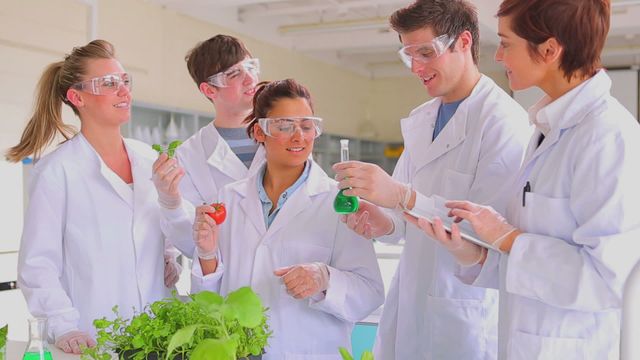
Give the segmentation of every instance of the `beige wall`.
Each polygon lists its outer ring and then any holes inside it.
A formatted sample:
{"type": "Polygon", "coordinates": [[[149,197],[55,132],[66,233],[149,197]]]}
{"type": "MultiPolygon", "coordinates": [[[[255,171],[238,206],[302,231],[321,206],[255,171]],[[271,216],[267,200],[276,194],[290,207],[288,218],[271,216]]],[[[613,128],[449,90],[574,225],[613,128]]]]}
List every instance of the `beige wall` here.
{"type": "MultiPolygon", "coordinates": [[[[400,141],[399,119],[407,115],[410,110],[428,98],[417,79],[411,77],[373,80],[309,58],[286,49],[275,47],[261,42],[148,3],[142,0],[98,0],[97,36],[111,41],[116,47],[117,54],[126,69],[134,75],[134,99],[164,106],[208,112],[212,111],[211,104],[202,97],[188,75],[183,55],[196,43],[218,33],[227,33],[241,37],[255,56],[260,57],[263,67],[262,79],[268,80],[293,77],[309,87],[314,97],[317,114],[325,118],[325,131],[338,134],[393,141],[400,141]]],[[[59,60],[74,46],[87,43],[89,7],[85,3],[77,0],[5,1],[0,9],[0,110],[3,120],[0,124],[0,149],[4,149],[16,143],[31,111],[35,87],[42,70],[48,63],[59,60]]],[[[66,121],[78,124],[68,109],[65,114],[66,121]]]]}

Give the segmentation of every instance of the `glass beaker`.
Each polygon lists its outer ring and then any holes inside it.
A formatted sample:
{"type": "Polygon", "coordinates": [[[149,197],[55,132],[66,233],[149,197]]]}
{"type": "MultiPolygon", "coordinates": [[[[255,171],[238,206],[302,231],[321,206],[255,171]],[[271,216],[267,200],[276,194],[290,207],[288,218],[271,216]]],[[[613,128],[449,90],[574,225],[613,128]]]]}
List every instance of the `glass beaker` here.
{"type": "Polygon", "coordinates": [[[29,320],[29,341],[23,356],[22,360],[52,360],[52,356],[47,346],[46,338],[47,328],[47,318],[34,318],[29,320]]]}
{"type": "MultiPolygon", "coordinates": [[[[358,210],[359,206],[359,201],[358,197],[354,196],[349,196],[342,194],[345,189],[341,189],[335,197],[333,206],[336,213],[341,214],[347,214],[354,213],[358,210]]],[[[349,139],[340,139],[341,153],[341,162],[348,161],[349,159],[349,139]]]]}

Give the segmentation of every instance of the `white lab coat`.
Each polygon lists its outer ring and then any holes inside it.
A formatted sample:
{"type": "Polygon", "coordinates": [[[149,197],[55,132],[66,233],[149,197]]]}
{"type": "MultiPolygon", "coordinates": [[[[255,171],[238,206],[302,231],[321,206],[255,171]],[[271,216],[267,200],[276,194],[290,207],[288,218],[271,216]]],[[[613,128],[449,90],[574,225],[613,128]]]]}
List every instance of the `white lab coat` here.
{"type": "MultiPolygon", "coordinates": [[[[489,78],[483,75],[469,97],[460,104],[456,112],[435,140],[431,140],[441,99],[437,98],[418,107],[401,124],[405,147],[394,172],[394,178],[405,183],[411,183],[414,189],[424,196],[419,196],[415,207],[427,209],[425,196],[438,195],[447,199],[465,199],[480,203],[489,204],[498,209],[504,209],[506,204],[503,187],[519,169],[531,131],[524,110],[489,78]]],[[[398,241],[403,236],[405,240],[404,249],[386,299],[374,349],[377,360],[412,359],[466,359],[495,359],[497,351],[497,292],[463,284],[455,275],[456,260],[434,240],[429,238],[415,226],[406,226],[404,220],[396,217],[394,234],[377,239],[384,242],[398,241]]]]}
{"type": "Polygon", "coordinates": [[[227,143],[220,135],[213,124],[208,124],[184,142],[176,151],[176,158],[186,173],[180,183],[180,191],[183,198],[187,200],[182,202],[182,206],[174,210],[163,209],[162,224],[163,230],[182,253],[191,258],[195,248],[192,236],[192,226],[195,214],[194,206],[199,206],[205,203],[210,204],[217,200],[218,192],[227,184],[244,178],[256,172],[265,161],[265,153],[263,147],[259,147],[249,169],[244,164],[235,154],[227,143]]]}
{"type": "Polygon", "coordinates": [[[350,337],[354,322],[362,319],[382,304],[384,297],[383,285],[372,243],[351,232],[333,210],[333,200],[338,191],[336,182],[328,177],[318,165],[311,160],[310,177],[284,204],[271,226],[267,229],[257,188],[258,174],[227,186],[220,192],[220,197],[227,204],[228,218],[220,227],[219,242],[222,264],[215,273],[202,277],[198,261],[194,262],[192,291],[210,290],[226,294],[242,286],[251,286],[260,296],[265,307],[269,307],[268,322],[273,333],[264,360],[341,360],[338,350],[340,346],[350,349],[350,337]],[[326,295],[315,299],[298,300],[287,294],[283,281],[272,273],[277,268],[310,262],[321,262],[329,265],[330,281],[326,295]]]}
{"type": "MultiPolygon", "coordinates": [[[[622,294],[627,275],[640,258],[638,247],[640,240],[640,171],[640,128],[631,114],[610,95],[611,81],[603,70],[547,107],[538,113],[549,121],[550,129],[540,147],[536,149],[539,130],[533,136],[522,168],[514,185],[515,190],[506,215],[508,221],[525,232],[516,239],[509,255],[490,254],[475,283],[481,286],[495,286],[498,282],[497,264],[499,259],[501,297],[500,328],[500,354],[502,359],[618,359],[622,294]],[[525,206],[523,206],[523,188],[528,180],[531,190],[524,195],[525,206]]],[[[544,99],[530,111],[534,117],[535,109],[548,101],[544,99]]]]}
{"type": "Polygon", "coordinates": [[[30,187],[30,200],[26,214],[19,255],[18,284],[26,299],[29,310],[35,316],[48,318],[49,336],[53,339],[71,330],[79,329],[94,335],[93,320],[101,317],[114,318],[112,307],[117,305],[123,318],[131,318],[134,310],[141,311],[146,304],[170,295],[163,282],[164,258],[164,237],[160,229],[160,214],[156,192],[150,178],[152,164],[156,156],[149,146],[134,140],[126,139],[125,144],[129,156],[134,182],[133,189],[107,167],[84,136],[80,133],[40,160],[33,169],[30,187]]]}

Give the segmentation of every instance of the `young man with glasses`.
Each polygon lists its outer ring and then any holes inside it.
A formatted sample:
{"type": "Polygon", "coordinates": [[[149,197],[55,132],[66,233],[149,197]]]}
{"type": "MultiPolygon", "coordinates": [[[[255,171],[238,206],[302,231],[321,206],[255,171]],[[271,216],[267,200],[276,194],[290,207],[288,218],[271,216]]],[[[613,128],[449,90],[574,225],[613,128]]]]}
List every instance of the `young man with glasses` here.
{"type": "Polygon", "coordinates": [[[519,169],[530,133],[524,110],[489,78],[480,73],[478,67],[479,35],[476,9],[465,0],[420,0],[394,13],[390,19],[391,26],[397,31],[403,46],[399,53],[402,60],[420,80],[433,99],[416,108],[401,124],[405,148],[392,177],[375,165],[352,161],[334,165],[341,188],[352,188],[344,194],[360,196],[363,200],[359,212],[346,217],[347,225],[365,237],[393,243],[405,239],[404,250],[385,303],[375,346],[375,359],[494,359],[497,352],[497,293],[493,290],[465,285],[456,275],[457,261],[466,264],[465,271],[475,271],[479,257],[458,259],[415,226],[407,224],[400,211],[413,210],[422,214],[436,214],[442,207],[442,198],[469,200],[505,209],[507,195],[502,188],[519,169]],[[400,210],[395,212],[381,208],[400,210]]]}
{"type": "MultiPolygon", "coordinates": [[[[191,257],[195,251],[192,238],[192,228],[195,206],[217,202],[218,191],[226,184],[239,180],[254,172],[264,161],[264,151],[247,135],[244,120],[251,111],[260,68],[259,59],[253,58],[242,42],[234,37],[226,35],[217,35],[198,44],[188,52],[185,58],[189,72],[199,90],[215,108],[215,119],[188,139],[177,149],[175,158],[170,158],[165,154],[160,155],[154,166],[154,182],[159,195],[159,201],[164,210],[163,229],[181,240],[174,245],[187,256],[191,257]]],[[[211,257],[215,254],[203,254],[201,249],[197,255],[211,257]]],[[[216,212],[211,206],[209,212],[216,212]]]]}

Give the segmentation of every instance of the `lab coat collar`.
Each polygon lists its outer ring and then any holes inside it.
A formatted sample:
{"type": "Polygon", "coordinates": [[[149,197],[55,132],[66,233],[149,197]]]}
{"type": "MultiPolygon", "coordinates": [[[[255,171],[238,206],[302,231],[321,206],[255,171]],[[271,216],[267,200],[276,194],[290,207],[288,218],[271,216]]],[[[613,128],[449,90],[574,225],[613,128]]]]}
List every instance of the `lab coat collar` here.
{"type": "Polygon", "coordinates": [[[275,233],[292,221],[295,221],[297,214],[298,214],[311,206],[311,200],[314,196],[333,190],[333,180],[321,169],[319,165],[312,160],[308,160],[311,166],[309,176],[306,182],[288,199],[271,225],[268,229],[266,227],[256,184],[259,171],[248,178],[232,185],[232,189],[238,193],[242,198],[239,203],[247,218],[255,227],[261,235],[266,235],[275,233]]]}
{"type": "Polygon", "coordinates": [[[414,160],[418,169],[425,166],[463,143],[466,137],[466,130],[469,119],[469,105],[476,97],[491,89],[492,80],[482,74],[479,80],[468,97],[460,104],[456,112],[436,138],[432,140],[438,109],[442,101],[441,98],[436,98],[415,109],[408,118],[401,120],[402,134],[406,145],[405,149],[414,160]]]}
{"type": "Polygon", "coordinates": [[[537,146],[537,141],[541,132],[545,135],[545,139],[541,145],[536,149],[535,153],[541,153],[558,141],[563,130],[573,127],[580,123],[587,115],[599,106],[604,101],[606,101],[606,96],[610,93],[611,83],[610,79],[604,70],[600,70],[594,76],[552,102],[547,94],[534,105],[528,109],[530,122],[536,126],[536,131],[529,146],[537,146]]]}
{"type": "MultiPolygon", "coordinates": [[[[235,154],[219,133],[212,122],[203,129],[201,141],[210,141],[213,143],[214,149],[212,153],[207,159],[207,163],[215,167],[235,180],[241,180],[249,174],[254,174],[257,169],[262,165],[260,161],[253,161],[249,169],[249,170],[235,154]]],[[[260,152],[264,152],[261,146],[258,149],[254,159],[264,158],[260,152]]]]}
{"type": "MultiPolygon", "coordinates": [[[[99,170],[102,176],[106,179],[109,184],[122,200],[133,210],[134,204],[133,190],[130,185],[125,183],[114,171],[109,168],[96,151],[80,131],[71,141],[75,141],[76,137],[78,142],[86,154],[89,155],[91,160],[99,170]]],[[[131,163],[133,173],[134,162],[131,160],[132,156],[129,156],[131,163]]],[[[126,152],[129,152],[128,147],[126,152]]]]}

